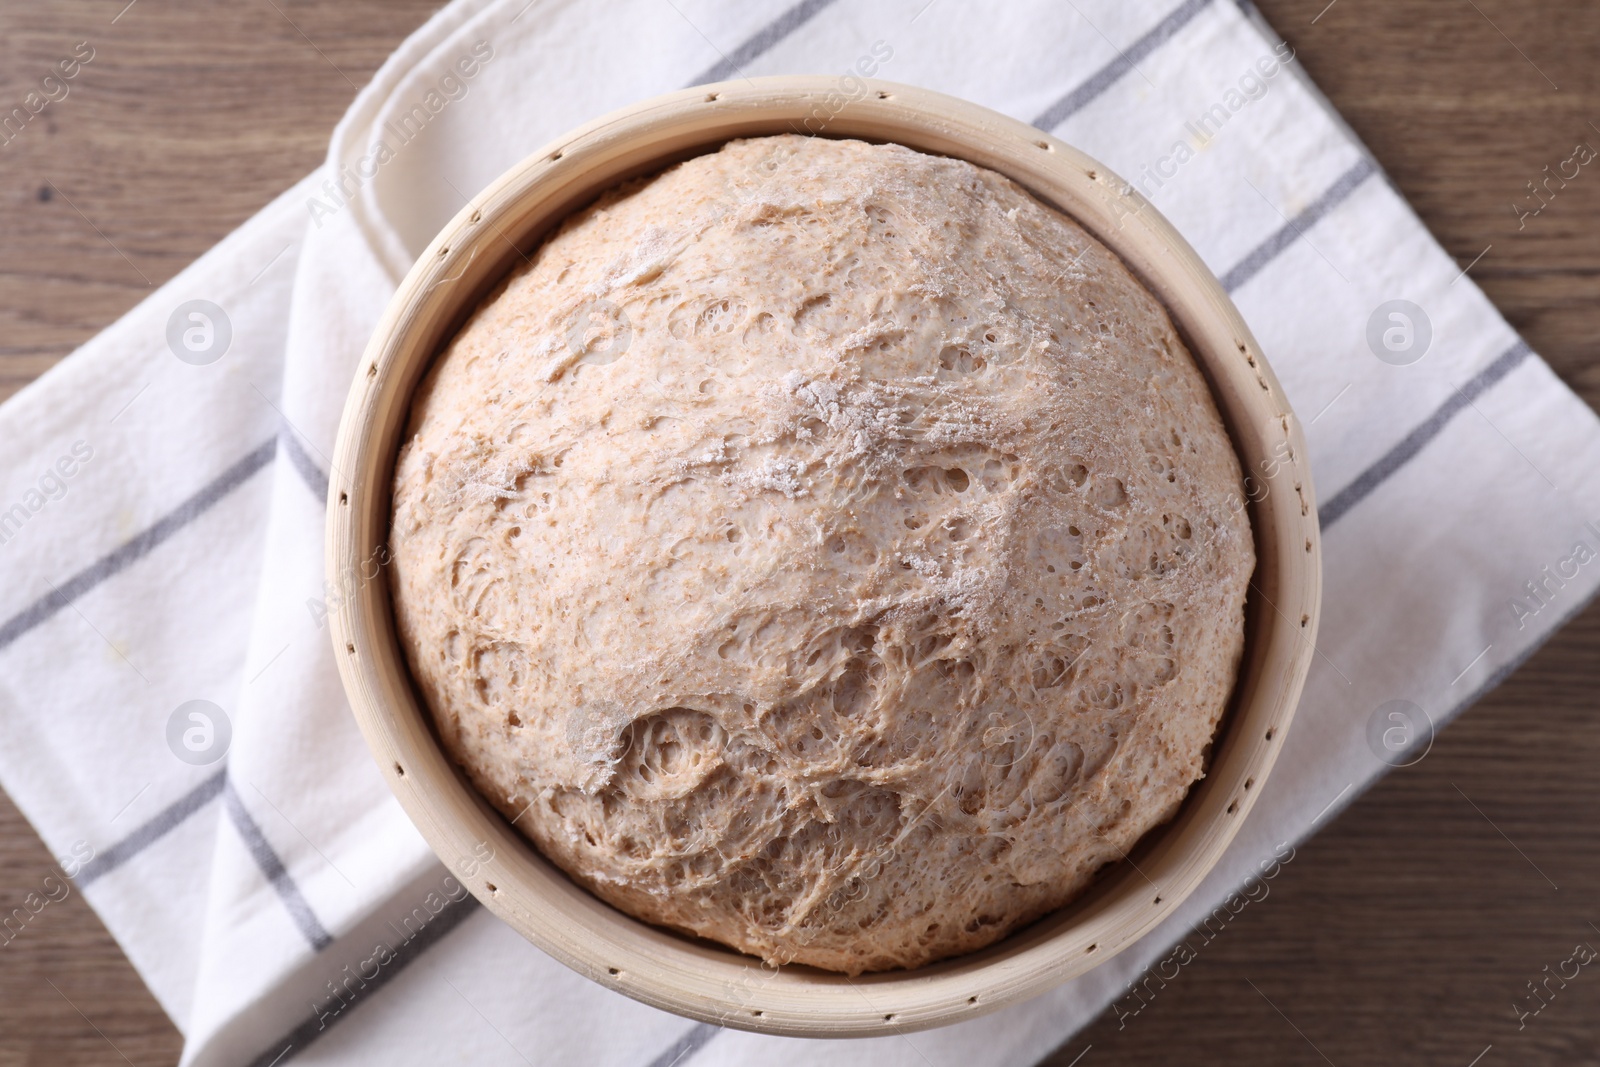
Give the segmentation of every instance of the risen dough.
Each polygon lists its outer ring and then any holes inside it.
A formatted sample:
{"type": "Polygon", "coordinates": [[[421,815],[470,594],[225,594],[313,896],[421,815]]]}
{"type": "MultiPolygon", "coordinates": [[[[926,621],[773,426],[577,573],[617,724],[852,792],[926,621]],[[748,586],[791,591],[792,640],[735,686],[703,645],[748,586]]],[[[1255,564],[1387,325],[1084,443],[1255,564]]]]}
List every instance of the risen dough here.
{"type": "Polygon", "coordinates": [[[614,192],[574,217],[476,311],[420,386],[395,476],[392,580],[399,633],[444,744],[485,794],[570,875],[622,910],[763,956],[855,973],[914,965],[980,947],[1069,900],[1174,810],[1197,777],[1236,673],[1253,551],[1236,459],[1202,377],[1159,304],[1099,242],[995,172],[889,145],[786,136],[740,141],[614,192]]]}

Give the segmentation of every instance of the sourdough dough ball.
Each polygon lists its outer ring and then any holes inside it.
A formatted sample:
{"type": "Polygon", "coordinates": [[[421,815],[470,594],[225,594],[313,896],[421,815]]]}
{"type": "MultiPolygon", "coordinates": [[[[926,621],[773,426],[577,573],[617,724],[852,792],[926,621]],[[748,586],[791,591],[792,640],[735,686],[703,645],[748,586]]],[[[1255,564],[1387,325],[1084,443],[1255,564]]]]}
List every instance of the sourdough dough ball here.
{"type": "Polygon", "coordinates": [[[1152,827],[1171,817],[1202,768],[1241,655],[1244,599],[1254,560],[1237,461],[1202,377],[1160,305],[1106,248],[1003,176],[894,145],[784,136],[740,141],[609,194],[571,219],[479,307],[419,387],[394,480],[392,583],[400,636],[444,745],[480,788],[553,862],[620,910],[762,956],[852,973],[912,966],[986,945],[1073,898],[1152,827]]]}

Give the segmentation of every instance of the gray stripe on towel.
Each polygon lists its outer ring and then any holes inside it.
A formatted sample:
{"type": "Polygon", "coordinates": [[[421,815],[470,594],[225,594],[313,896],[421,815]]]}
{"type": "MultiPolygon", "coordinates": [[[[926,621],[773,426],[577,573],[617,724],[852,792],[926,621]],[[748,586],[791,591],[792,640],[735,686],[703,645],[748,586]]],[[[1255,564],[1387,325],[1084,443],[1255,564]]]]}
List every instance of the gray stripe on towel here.
{"type": "Polygon", "coordinates": [[[652,1061],[648,1067],[681,1067],[681,1063],[685,1061],[716,1036],[722,1028],[706,1023],[698,1023],[652,1061]]]}
{"type": "Polygon", "coordinates": [[[79,572],[0,625],[0,651],[48,619],[60,610],[149,553],[211,508],[273,459],[276,447],[275,438],[260,445],[141,533],[79,572]]]}
{"type": "Polygon", "coordinates": [[[1157,50],[1210,4],[1211,0],[1187,0],[1153,28],[1083,82],[1060,98],[1033,120],[1032,125],[1047,132],[1051,131],[1097,98],[1135,67],[1137,63],[1157,50]]]}
{"type": "Polygon", "coordinates": [[[226,809],[234,826],[260,870],[276,892],[295,924],[318,953],[332,943],[332,938],[315,914],[260,828],[244,806],[232,784],[228,782],[223,790],[226,809]]]}
{"type": "Polygon", "coordinates": [[[100,852],[82,868],[73,880],[82,889],[125,864],[211,802],[222,792],[226,781],[226,769],[216,772],[110,847],[100,852]]]}
{"type": "Polygon", "coordinates": [[[745,76],[742,67],[762,55],[835,2],[835,0],[801,0],[717,62],[687,82],[685,88],[729,79],[734,76],[745,76]]]}
{"type": "Polygon", "coordinates": [[[280,431],[279,440],[293,467],[316,498],[318,504],[326,504],[329,487],[329,477],[309,454],[292,427],[285,424],[280,431]]]}
{"type": "Polygon", "coordinates": [[[1424,449],[1459,412],[1511,372],[1532,353],[1525,340],[1519,340],[1444,401],[1427,419],[1319,508],[1319,526],[1325,532],[1424,449]]]}
{"type": "Polygon", "coordinates": [[[1302,236],[1305,229],[1311,227],[1349,197],[1365,180],[1379,171],[1371,158],[1364,156],[1342,175],[1315,201],[1285,223],[1230,270],[1221,280],[1224,289],[1231,294],[1260,272],[1263,268],[1302,236]]]}

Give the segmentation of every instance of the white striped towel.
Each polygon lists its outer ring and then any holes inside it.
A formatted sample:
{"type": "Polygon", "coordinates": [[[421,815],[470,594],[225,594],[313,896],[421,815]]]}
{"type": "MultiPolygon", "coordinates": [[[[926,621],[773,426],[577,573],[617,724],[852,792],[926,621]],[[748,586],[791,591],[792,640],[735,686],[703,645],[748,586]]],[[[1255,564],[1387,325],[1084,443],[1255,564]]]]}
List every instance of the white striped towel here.
{"type": "MultiPolygon", "coordinates": [[[[1379,776],[1390,701],[1410,701],[1440,725],[1514,668],[1600,585],[1600,423],[1514,334],[1429,234],[1251,11],[1232,0],[1021,0],[980,10],[953,0],[604,0],[455,0],[405,43],[359,96],[334,135],[327,163],[0,411],[0,710],[0,781],[59,856],[187,1038],[184,1064],[578,1062],[608,1065],[1032,1063],[1107,1006],[1130,1017],[1129,983],[1216,906],[1379,776]],[[1223,278],[1271,359],[1308,432],[1326,537],[1326,603],[1316,664],[1276,773],[1222,864],[1177,915],[1131,950],[1035,1001],[939,1032],[825,1045],[718,1030],[648,1009],[566,972],[500,925],[450,882],[379,780],[346,709],[321,618],[324,493],[338,414],[362,344],[412,258],[471,194],[541,143],[604,111],[674,87],[745,74],[842,73],[875,52],[882,77],[960,95],[1054,131],[1140,186],[1223,278]]],[[[29,936],[24,914],[0,928],[0,940],[29,936]]]]}

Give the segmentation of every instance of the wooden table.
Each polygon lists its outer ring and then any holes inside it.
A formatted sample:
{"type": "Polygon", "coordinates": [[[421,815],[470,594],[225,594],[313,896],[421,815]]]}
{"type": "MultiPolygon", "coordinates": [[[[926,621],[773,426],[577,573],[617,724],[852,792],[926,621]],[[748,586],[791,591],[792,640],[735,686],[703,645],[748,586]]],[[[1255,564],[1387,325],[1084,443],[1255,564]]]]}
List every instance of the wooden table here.
{"type": "MultiPolygon", "coordinates": [[[[1582,941],[1600,944],[1600,743],[1600,606],[1591,606],[1501,687],[1447,730],[1424,762],[1390,775],[1308,844],[1272,884],[1270,898],[1247,909],[1135,1019],[1104,1017],[1057,1052],[1051,1064],[1472,1064],[1600,1064],[1600,973],[1583,972],[1519,1033],[1512,1001],[1582,941]],[[1507,841],[1511,839],[1561,888],[1555,891],[1507,841]]],[[[123,313],[320,161],[332,126],[385,55],[436,7],[430,0],[317,4],[296,0],[178,5],[120,0],[13,1],[0,8],[0,98],[8,108],[80,40],[96,50],[70,91],[0,152],[0,399],[9,396],[123,313]]],[[[1492,244],[1471,274],[1556,372],[1592,405],[1600,406],[1600,170],[1587,169],[1521,231],[1510,203],[1581,140],[1600,147],[1600,7],[1591,0],[1263,0],[1260,6],[1437,236],[1463,266],[1492,244]]],[[[44,912],[0,957],[0,1066],[175,1062],[182,1041],[88,906],[78,894],[44,912]]],[[[53,860],[20,815],[0,796],[0,913],[19,905],[53,860]]]]}

